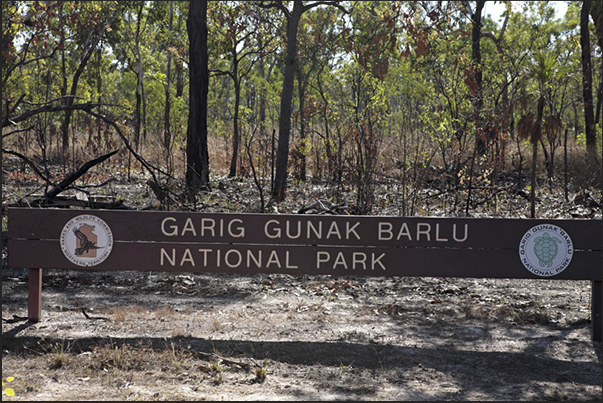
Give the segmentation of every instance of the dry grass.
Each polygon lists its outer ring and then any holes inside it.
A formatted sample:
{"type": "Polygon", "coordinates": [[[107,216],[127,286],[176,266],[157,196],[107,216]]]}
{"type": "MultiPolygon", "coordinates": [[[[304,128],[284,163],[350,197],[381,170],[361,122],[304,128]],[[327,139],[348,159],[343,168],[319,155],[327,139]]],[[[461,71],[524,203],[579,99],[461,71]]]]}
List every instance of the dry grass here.
{"type": "MultiPolygon", "coordinates": [[[[441,152],[436,150],[436,145],[424,141],[418,149],[416,144],[408,143],[406,153],[402,148],[400,140],[396,137],[383,138],[376,175],[378,181],[380,177],[399,178],[403,176],[401,162],[406,155],[407,161],[407,175],[419,175],[419,183],[430,178],[431,172],[420,172],[425,166],[444,167],[441,152]],[[421,165],[419,171],[415,171],[415,160],[421,165]],[[418,150],[420,155],[413,154],[418,150]]],[[[150,133],[137,151],[152,165],[169,170],[174,177],[183,177],[185,172],[186,152],[185,144],[182,140],[175,144],[170,154],[169,166],[162,143],[162,135],[150,133]]],[[[573,138],[568,140],[567,157],[567,172],[572,188],[597,186],[601,179],[601,164],[596,167],[589,166],[584,144],[578,144],[573,138]]],[[[527,142],[523,142],[518,145],[514,139],[506,142],[504,161],[497,162],[499,172],[519,172],[529,175],[531,167],[531,145],[527,142]]],[[[228,174],[231,156],[231,139],[210,133],[208,140],[210,171],[213,176],[222,177],[228,174]]],[[[74,136],[76,142],[69,154],[69,160],[64,168],[68,171],[75,169],[85,162],[116,148],[111,144],[91,147],[87,143],[87,132],[74,136]]],[[[129,166],[132,172],[144,172],[142,166],[130,155],[124,147],[120,152],[95,170],[126,174],[129,166]]],[[[4,140],[4,147],[24,154],[40,164],[42,156],[39,149],[34,141],[12,136],[4,140]]],[[[315,157],[322,150],[310,150],[306,160],[308,174],[315,175],[320,168],[322,177],[327,178],[331,175],[325,171],[326,165],[324,158],[315,157]]],[[[556,148],[555,157],[554,179],[557,185],[562,185],[565,173],[563,144],[556,148]]],[[[493,172],[496,149],[493,145],[486,155],[485,161],[476,169],[482,172],[493,172]]],[[[248,159],[244,147],[241,147],[243,165],[240,174],[247,177],[251,176],[248,159]]],[[[542,149],[539,148],[538,161],[539,177],[546,178],[545,160],[542,149]]],[[[252,144],[251,151],[257,159],[265,154],[265,150],[260,150],[261,145],[257,141],[252,144]]],[[[59,162],[60,158],[54,149],[54,154],[46,157],[51,161],[59,162]]],[[[256,166],[257,171],[270,172],[270,167],[256,166]]],[[[449,163],[454,158],[450,149],[446,157],[449,163]]],[[[356,167],[350,166],[343,169],[354,171],[356,167]]],[[[602,158],[600,148],[598,156],[600,163],[602,158]]],[[[264,159],[261,163],[268,164],[271,162],[264,159]]],[[[461,175],[468,175],[467,168],[461,175]]],[[[470,155],[461,158],[468,161],[470,155]]],[[[256,159],[255,164],[260,164],[256,159]]]]}
{"type": "Polygon", "coordinates": [[[137,305],[131,306],[124,306],[126,307],[119,306],[111,308],[111,313],[113,317],[113,321],[118,322],[123,322],[133,317],[136,318],[140,317],[148,312],[147,308],[137,305]]]}

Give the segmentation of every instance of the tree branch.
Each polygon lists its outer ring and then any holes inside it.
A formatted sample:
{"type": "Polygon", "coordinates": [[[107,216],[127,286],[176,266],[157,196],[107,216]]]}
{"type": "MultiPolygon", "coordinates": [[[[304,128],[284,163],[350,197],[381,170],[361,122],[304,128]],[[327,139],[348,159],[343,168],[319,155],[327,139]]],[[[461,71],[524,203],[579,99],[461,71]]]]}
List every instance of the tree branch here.
{"type": "Polygon", "coordinates": [[[89,161],[82,165],[79,169],[68,176],[56,186],[52,190],[48,191],[45,195],[47,199],[52,199],[67,188],[71,184],[87,172],[91,168],[96,165],[101,163],[115,154],[120,150],[115,150],[98,158],[89,161]]]}
{"type": "Polygon", "coordinates": [[[272,8],[276,8],[282,11],[285,15],[287,19],[290,19],[291,15],[289,10],[287,8],[283,3],[282,1],[274,1],[267,3],[261,1],[256,4],[260,7],[265,9],[272,8]]]}
{"type": "Polygon", "coordinates": [[[4,138],[16,133],[23,132],[31,130],[35,129],[34,128],[34,126],[30,126],[30,127],[22,129],[15,130],[2,135],[2,138],[4,138]]]}
{"type": "Polygon", "coordinates": [[[55,106],[51,105],[45,105],[39,108],[31,110],[26,110],[20,115],[13,118],[3,118],[3,127],[7,126],[12,123],[18,123],[38,114],[49,112],[59,112],[69,110],[83,110],[89,112],[93,108],[101,106],[101,104],[86,103],[86,104],[58,105],[55,106]]]}
{"type": "Polygon", "coordinates": [[[54,185],[38,168],[32,160],[25,156],[17,152],[5,149],[2,149],[2,152],[7,154],[14,155],[20,158],[24,161],[33,169],[35,173],[47,183],[54,186],[54,185]]]}

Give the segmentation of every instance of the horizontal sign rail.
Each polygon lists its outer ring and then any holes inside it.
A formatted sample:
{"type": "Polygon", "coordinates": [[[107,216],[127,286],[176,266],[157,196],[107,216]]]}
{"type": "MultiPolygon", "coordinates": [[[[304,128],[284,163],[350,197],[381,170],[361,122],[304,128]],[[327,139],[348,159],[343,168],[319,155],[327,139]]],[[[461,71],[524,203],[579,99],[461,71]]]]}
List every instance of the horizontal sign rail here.
{"type": "Polygon", "coordinates": [[[10,234],[11,239],[59,239],[65,224],[73,218],[89,215],[99,217],[109,225],[116,241],[153,242],[193,242],[239,244],[384,246],[507,249],[516,249],[525,232],[539,225],[554,225],[566,231],[577,250],[601,250],[602,225],[600,220],[465,218],[362,216],[243,214],[139,211],[38,209],[24,208],[9,208],[10,234]]]}
{"type": "MultiPolygon", "coordinates": [[[[276,245],[260,245],[189,243],[114,242],[110,257],[92,268],[96,270],[124,270],[232,273],[259,273],[314,274],[376,276],[459,277],[488,278],[547,278],[581,280],[602,280],[602,271],[591,268],[601,266],[601,251],[576,251],[573,255],[570,267],[555,275],[539,275],[526,269],[521,263],[517,249],[468,249],[324,246],[276,245]]],[[[11,266],[28,268],[47,267],[62,269],[84,269],[66,258],[58,241],[44,240],[9,240],[9,262],[11,266]]]]}

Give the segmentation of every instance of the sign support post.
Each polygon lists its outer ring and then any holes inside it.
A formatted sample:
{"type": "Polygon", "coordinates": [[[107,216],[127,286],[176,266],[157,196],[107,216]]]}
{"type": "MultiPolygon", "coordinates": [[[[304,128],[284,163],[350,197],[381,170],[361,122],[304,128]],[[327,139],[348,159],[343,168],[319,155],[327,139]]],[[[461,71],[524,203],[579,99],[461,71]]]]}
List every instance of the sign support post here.
{"type": "Polygon", "coordinates": [[[36,323],[40,321],[41,313],[41,304],[42,282],[42,269],[38,268],[29,268],[28,277],[28,320],[31,322],[36,323]]]}
{"type": "Polygon", "coordinates": [[[603,323],[602,316],[603,306],[603,281],[594,281],[594,279],[591,283],[591,339],[597,341],[601,341],[603,338],[603,323]]]}

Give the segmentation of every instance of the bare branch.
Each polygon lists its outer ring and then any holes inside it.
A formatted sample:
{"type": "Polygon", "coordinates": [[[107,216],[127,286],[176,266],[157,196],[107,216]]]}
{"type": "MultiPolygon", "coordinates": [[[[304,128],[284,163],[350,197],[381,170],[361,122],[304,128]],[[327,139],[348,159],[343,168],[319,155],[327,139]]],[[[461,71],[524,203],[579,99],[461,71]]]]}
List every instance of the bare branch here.
{"type": "Polygon", "coordinates": [[[101,163],[115,154],[120,150],[115,150],[98,158],[89,161],[82,165],[78,170],[74,172],[64,179],[59,184],[49,191],[45,195],[47,199],[52,199],[67,188],[71,184],[87,172],[91,168],[96,165],[101,163]]]}
{"type": "Polygon", "coordinates": [[[117,124],[104,116],[94,112],[90,110],[83,110],[87,113],[102,120],[106,123],[110,125],[115,129],[130,152],[141,164],[145,168],[146,168],[153,178],[153,180],[158,184],[157,178],[153,170],[155,170],[169,177],[173,177],[169,174],[156,167],[150,164],[135,151],[131,146],[127,138],[120,129],[117,124]]]}
{"type": "Polygon", "coordinates": [[[56,106],[49,105],[45,105],[39,108],[31,110],[26,110],[20,115],[13,118],[3,119],[3,127],[8,126],[10,122],[17,123],[26,120],[31,117],[42,113],[49,112],[59,112],[69,110],[81,110],[88,111],[95,107],[102,106],[100,104],[85,103],[87,104],[58,105],[56,106]]]}
{"type": "Polygon", "coordinates": [[[54,186],[54,185],[38,168],[32,160],[25,156],[17,152],[5,149],[2,149],[2,152],[7,154],[14,155],[20,158],[24,161],[33,169],[35,173],[47,183],[54,186]]]}
{"type": "Polygon", "coordinates": [[[257,5],[262,8],[268,9],[269,8],[276,8],[282,11],[285,15],[287,19],[290,19],[291,15],[289,10],[287,8],[283,3],[282,1],[275,1],[267,3],[260,1],[261,2],[257,2],[257,5]]]}
{"type": "Polygon", "coordinates": [[[14,130],[14,131],[7,133],[2,135],[2,138],[4,138],[16,133],[23,132],[31,130],[35,129],[33,128],[35,127],[31,126],[30,127],[23,129],[14,130]]]}
{"type": "Polygon", "coordinates": [[[99,119],[100,119],[114,128],[130,152],[152,176],[154,181],[157,182],[157,178],[154,171],[160,172],[162,174],[171,177],[171,175],[150,164],[133,149],[128,140],[116,123],[102,115],[92,111],[92,109],[101,106],[107,106],[107,104],[99,104],[88,103],[84,104],[58,105],[54,106],[50,105],[45,105],[39,108],[32,110],[27,110],[20,115],[12,119],[6,119],[7,123],[5,124],[3,118],[3,127],[8,126],[11,122],[15,123],[23,121],[38,114],[48,112],[55,112],[79,110],[83,111],[99,119]]]}

